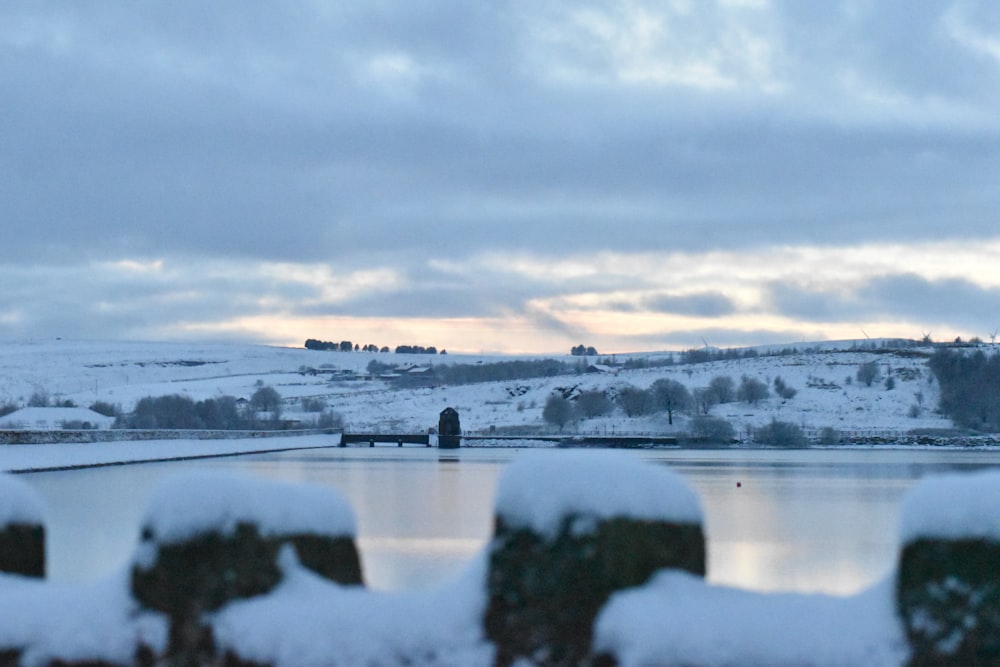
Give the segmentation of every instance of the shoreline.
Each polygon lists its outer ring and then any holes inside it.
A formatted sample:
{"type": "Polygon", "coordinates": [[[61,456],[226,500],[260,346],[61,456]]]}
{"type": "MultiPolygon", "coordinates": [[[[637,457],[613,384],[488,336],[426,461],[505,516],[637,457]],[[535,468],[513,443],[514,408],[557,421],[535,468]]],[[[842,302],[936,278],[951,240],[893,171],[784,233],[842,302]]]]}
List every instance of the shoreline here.
{"type": "MultiPolygon", "coordinates": [[[[0,444],[0,471],[12,474],[24,474],[78,470],[103,467],[196,460],[277,453],[288,451],[341,448],[338,434],[306,434],[290,435],[286,433],[283,438],[273,437],[265,444],[261,438],[203,439],[124,440],[78,443],[0,444]],[[275,439],[285,440],[280,445],[275,439]]],[[[545,448],[582,449],[672,449],[692,451],[737,450],[805,450],[814,449],[822,451],[897,450],[930,451],[947,449],[957,451],[1000,451],[1000,436],[984,436],[940,437],[930,438],[922,436],[911,442],[887,441],[881,438],[837,444],[814,444],[807,447],[789,448],[746,443],[711,445],[695,445],[681,441],[675,444],[638,444],[623,448],[620,443],[602,447],[599,443],[579,444],[558,441],[552,437],[496,438],[477,438],[474,445],[463,443],[460,449],[522,449],[545,448]]],[[[383,445],[379,449],[397,449],[397,445],[383,445]]],[[[461,450],[446,450],[453,453],[461,450]]]]}

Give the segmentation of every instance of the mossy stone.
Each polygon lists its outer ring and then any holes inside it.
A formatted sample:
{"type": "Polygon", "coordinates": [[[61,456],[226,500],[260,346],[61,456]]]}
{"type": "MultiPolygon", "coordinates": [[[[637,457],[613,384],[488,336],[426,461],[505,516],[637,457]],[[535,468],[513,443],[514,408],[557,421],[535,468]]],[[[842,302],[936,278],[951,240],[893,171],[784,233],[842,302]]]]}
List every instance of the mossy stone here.
{"type": "Polygon", "coordinates": [[[615,591],[644,584],[659,569],[674,568],[704,576],[706,556],[704,536],[700,525],[619,518],[597,521],[591,517],[568,515],[553,538],[540,535],[529,528],[508,526],[501,518],[496,521],[495,535],[489,548],[488,603],[484,624],[487,637],[496,644],[495,665],[505,667],[519,660],[548,667],[585,665],[589,659],[593,623],[601,608],[615,591]]]}
{"type": "Polygon", "coordinates": [[[43,526],[34,524],[13,523],[0,527],[0,572],[8,573],[41,578],[45,577],[45,532],[43,526]]]}
{"type": "MultiPolygon", "coordinates": [[[[132,594],[142,607],[164,613],[170,618],[167,663],[174,666],[216,664],[219,659],[210,628],[204,622],[203,614],[215,611],[232,601],[266,594],[281,582],[282,573],[278,560],[281,549],[288,544],[294,546],[303,565],[320,575],[341,584],[362,584],[360,561],[353,538],[346,536],[296,535],[262,536],[255,524],[240,522],[230,534],[204,533],[180,542],[157,544],[153,535],[144,533],[143,541],[156,550],[155,563],[134,565],[131,574],[132,594]]],[[[235,656],[230,656],[224,661],[234,664],[235,656]]]]}
{"type": "Polygon", "coordinates": [[[1000,543],[982,539],[952,540],[921,538],[905,545],[900,556],[896,589],[897,609],[911,649],[910,666],[939,665],[1000,665],[1000,543]]]}

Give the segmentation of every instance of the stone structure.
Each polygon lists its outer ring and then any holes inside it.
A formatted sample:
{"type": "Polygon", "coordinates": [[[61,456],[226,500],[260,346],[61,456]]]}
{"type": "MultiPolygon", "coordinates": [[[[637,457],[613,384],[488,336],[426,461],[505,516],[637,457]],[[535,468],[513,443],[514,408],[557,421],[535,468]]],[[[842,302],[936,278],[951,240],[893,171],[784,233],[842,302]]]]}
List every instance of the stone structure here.
{"type": "Polygon", "coordinates": [[[32,488],[22,481],[10,475],[0,475],[0,572],[36,577],[45,577],[45,531],[42,516],[42,502],[32,488]]]}
{"type": "Polygon", "coordinates": [[[1000,542],[977,539],[953,540],[919,539],[904,546],[900,556],[896,590],[897,606],[908,640],[913,651],[909,664],[914,665],[1000,665],[1000,542]]]}
{"type": "Polygon", "coordinates": [[[438,444],[439,448],[446,449],[459,448],[461,440],[461,428],[459,414],[453,407],[447,407],[440,413],[438,431],[438,444]]]}
{"type": "Polygon", "coordinates": [[[40,579],[44,558],[40,503],[30,487],[14,477],[0,478],[0,666],[102,667],[295,665],[307,653],[314,665],[386,664],[496,666],[604,666],[622,664],[739,664],[740,651],[754,644],[753,664],[1000,665],[1000,475],[993,473],[924,481],[904,501],[901,550],[894,589],[886,586],[852,598],[782,595],[739,591],[704,583],[706,552],[698,499],[668,470],[616,453],[550,451],[521,456],[503,473],[498,488],[494,537],[462,586],[425,596],[365,592],[350,507],[329,489],[221,476],[191,476],[154,494],[128,576],[114,577],[99,586],[54,586],[40,579]],[[664,656],[664,645],[647,642],[666,623],[692,642],[718,640],[723,649],[664,656]],[[655,604],[617,617],[616,642],[598,638],[599,655],[591,645],[595,619],[607,620],[608,610],[638,600],[642,595],[655,604]],[[857,618],[878,629],[848,656],[839,646],[864,630],[831,640],[829,631],[857,618]],[[817,616],[789,638],[787,624],[804,613],[817,616]],[[638,642],[655,647],[640,658],[630,649],[638,642]],[[258,612],[249,625],[239,623],[248,605],[258,612]],[[782,652],[786,638],[799,653],[782,652]]]}
{"type": "MultiPolygon", "coordinates": [[[[293,553],[299,563],[323,577],[341,584],[363,585],[360,561],[354,538],[353,514],[342,499],[330,490],[313,488],[306,494],[296,493],[301,487],[260,480],[230,479],[224,476],[207,475],[164,485],[153,502],[157,507],[146,515],[137,556],[131,570],[131,593],[143,609],[160,612],[169,617],[169,637],[165,658],[172,665],[210,665],[219,660],[206,616],[234,601],[267,594],[281,582],[283,575],[280,559],[293,553]],[[192,507],[191,496],[206,491],[203,502],[196,503],[199,514],[187,522],[177,516],[192,507]]],[[[234,656],[225,656],[225,665],[240,664],[234,656]]]]}
{"type": "Polygon", "coordinates": [[[680,478],[666,470],[644,465],[610,452],[590,452],[576,456],[539,452],[510,466],[500,481],[493,540],[489,546],[488,605],[483,622],[487,636],[496,646],[495,667],[506,667],[524,659],[537,666],[572,667],[589,663],[592,629],[599,612],[613,592],[645,584],[659,569],[676,568],[704,577],[706,565],[705,541],[701,525],[701,510],[695,495],[680,478]]]}
{"type": "Polygon", "coordinates": [[[916,487],[904,499],[902,517],[902,547],[897,568],[896,606],[912,651],[909,665],[1000,665],[1000,474],[981,473],[973,475],[955,475],[929,479],[916,487]]]}
{"type": "Polygon", "coordinates": [[[569,667],[587,664],[590,652],[592,627],[599,611],[614,592],[642,585],[661,568],[677,568],[701,576],[705,574],[705,541],[700,525],[636,520],[618,518],[598,522],[593,531],[580,533],[575,527],[582,518],[577,515],[567,515],[554,539],[546,538],[529,529],[508,526],[502,519],[497,519],[496,532],[490,547],[488,583],[489,605],[483,621],[487,635],[496,645],[496,667],[506,667],[526,658],[531,665],[569,667]]]}

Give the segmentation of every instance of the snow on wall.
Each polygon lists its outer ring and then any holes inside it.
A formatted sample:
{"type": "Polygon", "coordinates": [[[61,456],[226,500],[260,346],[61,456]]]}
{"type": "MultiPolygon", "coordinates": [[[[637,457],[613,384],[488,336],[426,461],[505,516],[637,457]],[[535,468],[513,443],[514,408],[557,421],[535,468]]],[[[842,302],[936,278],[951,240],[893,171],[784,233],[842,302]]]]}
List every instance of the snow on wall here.
{"type": "Polygon", "coordinates": [[[179,542],[210,531],[231,534],[239,523],[254,523],[262,535],[274,536],[300,534],[355,537],[356,523],[353,510],[345,499],[332,489],[318,485],[286,483],[272,480],[214,472],[197,471],[173,476],[163,481],[153,492],[142,522],[143,528],[151,531],[153,539],[160,543],[179,542]]]}
{"type": "Polygon", "coordinates": [[[0,574],[0,651],[14,647],[26,649],[18,665],[29,667],[48,665],[55,659],[66,661],[103,661],[110,664],[127,665],[133,661],[138,641],[160,651],[166,643],[167,627],[165,618],[157,614],[141,613],[129,592],[129,573],[123,569],[100,581],[85,585],[59,585],[31,578],[0,574]]]}
{"type": "Polygon", "coordinates": [[[900,535],[901,543],[905,544],[920,538],[942,538],[947,539],[980,538],[1000,541],[1000,471],[986,471],[972,474],[959,474],[937,476],[924,479],[909,491],[903,500],[900,535]]]}
{"type": "Polygon", "coordinates": [[[40,497],[32,487],[14,476],[0,473],[0,529],[11,524],[21,524],[38,525],[43,522],[43,503],[40,497]]]}
{"type": "Polygon", "coordinates": [[[485,558],[477,558],[461,576],[437,589],[416,593],[387,593],[337,585],[319,577],[298,565],[294,558],[283,558],[284,581],[268,595],[231,603],[212,619],[213,633],[222,649],[231,649],[244,659],[280,667],[328,667],[332,665],[401,665],[487,667],[493,664],[493,647],[482,639],[480,621],[485,605],[485,558]]]}
{"type": "Polygon", "coordinates": [[[643,587],[616,594],[604,608],[595,625],[594,651],[613,653],[622,667],[638,667],[648,665],[711,665],[716,667],[745,665],[794,666],[810,665],[892,667],[903,665],[908,651],[892,602],[891,577],[853,598],[824,595],[759,593],[706,584],[703,580],[680,571],[663,572],[643,587]]]}
{"type": "Polygon", "coordinates": [[[522,454],[504,470],[499,480],[495,504],[496,514],[510,525],[529,528],[542,535],[555,536],[563,518],[572,513],[600,519],[622,518],[681,523],[701,523],[703,516],[699,498],[681,477],[664,467],[650,465],[625,452],[605,451],[538,451],[522,454]]]}
{"type": "MultiPolygon", "coordinates": [[[[595,649],[614,654],[623,667],[657,664],[757,665],[903,665],[909,651],[894,607],[893,576],[853,597],[757,593],[708,584],[685,573],[666,571],[643,586],[616,594],[603,609],[595,625],[595,649]]],[[[208,618],[221,649],[231,648],[245,659],[298,667],[339,664],[399,664],[491,666],[494,650],[483,638],[487,559],[482,553],[464,575],[437,589],[404,594],[375,592],[326,582],[300,566],[289,548],[281,555],[282,582],[267,594],[232,602],[208,618]]],[[[543,452],[524,454],[504,470],[495,507],[506,520],[549,534],[567,513],[581,513],[597,518],[624,517],[688,523],[702,521],[698,498],[674,473],[624,452],[543,452]]],[[[20,663],[29,667],[56,659],[131,664],[137,641],[162,651],[166,643],[166,623],[160,615],[142,611],[129,591],[128,571],[124,570],[91,586],[67,586],[0,574],[0,650],[26,649],[20,663]]],[[[174,477],[155,490],[145,521],[160,541],[178,540],[209,530],[230,531],[241,521],[254,521],[265,534],[309,533],[355,535],[353,511],[337,494],[328,488],[201,472],[174,477]]],[[[903,542],[919,536],[996,538],[1000,533],[1000,472],[930,478],[916,486],[904,500],[902,522],[903,542]]],[[[23,482],[0,476],[0,502],[19,496],[23,482]]]]}

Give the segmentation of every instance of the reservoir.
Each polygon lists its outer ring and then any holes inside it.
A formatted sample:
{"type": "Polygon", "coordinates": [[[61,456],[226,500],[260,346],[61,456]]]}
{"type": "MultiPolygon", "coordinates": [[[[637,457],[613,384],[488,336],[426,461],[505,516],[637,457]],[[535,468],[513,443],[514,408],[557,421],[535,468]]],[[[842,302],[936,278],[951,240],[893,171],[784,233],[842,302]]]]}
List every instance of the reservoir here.
{"type": "MultiPolygon", "coordinates": [[[[350,501],[357,516],[360,548],[366,582],[375,589],[402,590],[431,587],[456,576],[490,539],[494,490],[504,466],[520,453],[517,448],[465,448],[453,450],[391,446],[381,447],[331,448],[258,455],[27,474],[20,477],[38,490],[47,504],[49,578],[55,581],[76,582],[91,581],[126,565],[138,540],[140,520],[152,488],[165,476],[192,469],[215,470],[332,486],[350,501]]],[[[688,481],[702,499],[708,545],[708,579],[714,583],[765,591],[785,590],[853,594],[890,573],[898,551],[897,530],[900,502],[907,489],[926,475],[975,471],[1000,465],[1000,451],[917,449],[814,449],[796,450],[760,449],[685,450],[681,449],[629,450],[621,454],[672,468],[688,481]]]]}

